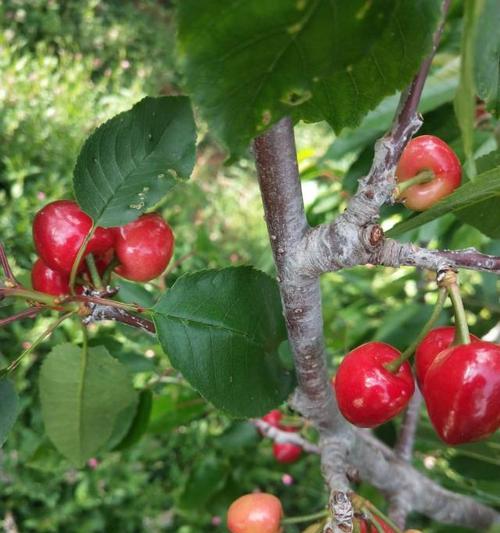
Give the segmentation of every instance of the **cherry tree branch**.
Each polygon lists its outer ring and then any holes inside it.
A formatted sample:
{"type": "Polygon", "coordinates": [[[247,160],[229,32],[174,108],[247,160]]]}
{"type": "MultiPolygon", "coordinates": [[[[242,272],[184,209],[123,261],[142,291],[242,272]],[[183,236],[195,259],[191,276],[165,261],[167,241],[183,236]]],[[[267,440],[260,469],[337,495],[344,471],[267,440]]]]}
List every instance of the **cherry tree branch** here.
{"type": "Polygon", "coordinates": [[[252,422],[261,432],[264,436],[269,438],[276,442],[283,443],[290,443],[298,445],[306,452],[316,454],[320,454],[320,447],[314,444],[300,436],[297,432],[283,431],[276,427],[269,424],[261,419],[254,419],[252,422]]]}
{"type": "MultiPolygon", "coordinates": [[[[394,451],[396,457],[407,463],[411,463],[418,424],[420,417],[420,413],[423,401],[423,397],[417,388],[409,403],[403,418],[403,422],[394,451]]],[[[404,529],[408,513],[411,509],[411,502],[408,500],[406,492],[397,493],[389,495],[389,516],[400,528],[404,529]]]]}

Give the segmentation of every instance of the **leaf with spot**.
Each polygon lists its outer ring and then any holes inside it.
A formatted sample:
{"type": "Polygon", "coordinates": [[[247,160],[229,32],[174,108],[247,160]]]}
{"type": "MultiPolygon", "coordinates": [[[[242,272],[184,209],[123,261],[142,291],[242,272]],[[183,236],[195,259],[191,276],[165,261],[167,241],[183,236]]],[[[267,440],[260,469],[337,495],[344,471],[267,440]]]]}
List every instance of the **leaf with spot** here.
{"type": "Polygon", "coordinates": [[[68,343],[56,346],[45,359],[40,372],[39,383],[42,415],[48,436],[60,453],[77,466],[80,466],[106,444],[112,433],[119,415],[137,400],[128,371],[102,347],[89,348],[87,355],[81,348],[68,343]]]}
{"type": "Polygon", "coordinates": [[[182,373],[188,382],[219,409],[235,416],[246,417],[261,416],[284,401],[295,385],[294,373],[283,366],[278,352],[280,344],[287,338],[277,283],[267,275],[250,267],[233,267],[221,270],[208,270],[183,276],[163,295],[155,306],[153,316],[159,340],[174,367],[182,373]]]}
{"type": "Polygon", "coordinates": [[[164,97],[155,98],[147,97],[136,104],[130,110],[117,115],[96,129],[86,141],[81,150],[74,170],[73,187],[78,204],[94,221],[96,225],[106,227],[123,225],[135,219],[143,212],[155,204],[181,179],[189,178],[195,159],[195,126],[190,102],[187,97],[164,97]]]}
{"type": "Polygon", "coordinates": [[[346,126],[353,127],[386,96],[405,86],[417,70],[422,58],[431,49],[432,35],[439,21],[441,1],[437,0],[422,0],[418,3],[401,0],[349,0],[245,0],[184,0],[178,3],[178,49],[181,66],[189,93],[214,133],[236,154],[244,150],[250,140],[286,115],[292,115],[295,120],[317,121],[327,120],[337,132],[346,126]]]}

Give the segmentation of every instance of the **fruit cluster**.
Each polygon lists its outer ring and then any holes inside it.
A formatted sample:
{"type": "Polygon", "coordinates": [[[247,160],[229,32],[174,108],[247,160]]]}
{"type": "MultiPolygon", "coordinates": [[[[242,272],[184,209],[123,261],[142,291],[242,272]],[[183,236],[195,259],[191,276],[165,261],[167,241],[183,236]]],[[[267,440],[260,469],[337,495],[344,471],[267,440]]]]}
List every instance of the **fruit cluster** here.
{"type": "MultiPolygon", "coordinates": [[[[294,443],[274,441],[273,446],[273,454],[277,462],[285,464],[294,462],[298,460],[302,453],[302,447],[294,443]]],[[[283,414],[278,410],[273,410],[261,418],[271,426],[286,432],[297,432],[298,430],[296,427],[282,424],[283,414]]]]}
{"type": "Polygon", "coordinates": [[[67,200],[58,200],[47,205],[37,212],[33,224],[33,237],[35,246],[39,256],[32,269],[32,285],[35,290],[58,296],[68,294],[70,290],[70,274],[80,250],[92,230],[91,236],[87,243],[77,270],[81,284],[92,285],[93,280],[87,262],[92,259],[98,273],[101,277],[107,270],[112,270],[124,278],[134,281],[145,282],[156,278],[164,271],[172,256],[174,244],[174,236],[171,229],[161,216],[155,213],[142,215],[136,220],[120,227],[105,228],[97,227],[94,232],[91,218],[81,210],[75,202],[67,200]]]}
{"type": "MultiPolygon", "coordinates": [[[[415,354],[415,368],[417,380],[427,406],[430,419],[441,439],[448,444],[454,445],[476,441],[488,437],[500,427],[500,346],[471,337],[471,343],[454,345],[455,327],[439,327],[429,332],[417,348],[415,354]]],[[[410,365],[406,360],[393,371],[390,366],[391,362],[397,361],[400,354],[393,346],[379,342],[369,342],[356,348],[344,357],[332,382],[340,411],[347,420],[360,427],[373,428],[391,419],[405,408],[414,391],[414,381],[410,365]]]]}

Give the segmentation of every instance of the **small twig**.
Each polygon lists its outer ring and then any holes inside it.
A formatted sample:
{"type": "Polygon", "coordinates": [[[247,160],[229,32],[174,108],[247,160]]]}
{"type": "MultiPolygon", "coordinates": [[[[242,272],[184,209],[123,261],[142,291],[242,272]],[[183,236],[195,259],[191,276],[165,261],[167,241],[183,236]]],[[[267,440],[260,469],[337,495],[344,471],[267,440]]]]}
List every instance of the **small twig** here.
{"type": "Polygon", "coordinates": [[[40,313],[46,310],[48,307],[34,307],[25,309],[15,314],[0,320],[0,328],[18,320],[21,320],[29,318],[34,318],[40,313]]]}
{"type": "Polygon", "coordinates": [[[130,326],[150,333],[155,334],[156,330],[153,322],[149,320],[132,314],[120,308],[105,305],[90,303],[90,313],[83,320],[84,324],[90,324],[94,322],[109,320],[123,323],[130,326]]]}
{"type": "Polygon", "coordinates": [[[283,443],[290,443],[295,444],[303,448],[304,451],[315,454],[320,454],[320,448],[316,445],[305,439],[296,432],[287,432],[273,426],[261,419],[255,419],[251,421],[266,437],[270,438],[276,442],[283,443]]]}
{"type": "MultiPolygon", "coordinates": [[[[397,442],[394,448],[394,452],[397,458],[407,463],[411,462],[423,399],[420,392],[417,388],[407,407],[397,442]]],[[[397,492],[389,495],[389,505],[388,516],[402,529],[405,527],[408,514],[411,508],[411,503],[408,499],[408,495],[403,492],[397,492]]]]}
{"type": "Polygon", "coordinates": [[[5,275],[5,278],[11,282],[15,286],[19,285],[19,284],[14,275],[9,263],[3,244],[0,241],[0,263],[5,275]]]}

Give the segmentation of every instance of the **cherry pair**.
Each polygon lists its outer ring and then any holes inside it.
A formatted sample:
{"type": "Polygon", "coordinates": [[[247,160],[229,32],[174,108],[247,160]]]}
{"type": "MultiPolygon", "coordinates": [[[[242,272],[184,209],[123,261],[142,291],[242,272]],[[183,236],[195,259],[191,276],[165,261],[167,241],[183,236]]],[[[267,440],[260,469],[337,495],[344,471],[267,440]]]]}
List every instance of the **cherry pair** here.
{"type": "MultiPolygon", "coordinates": [[[[98,272],[102,275],[115,255],[118,265],[114,268],[118,274],[127,279],[144,282],[155,278],[163,272],[171,258],[173,251],[174,237],[171,229],[159,214],[147,214],[124,226],[113,228],[97,228],[87,244],[84,255],[93,254],[98,272]]],[[[40,257],[32,268],[32,285],[37,290],[56,295],[67,294],[69,290],[69,276],[79,250],[92,227],[92,220],[73,201],[61,200],[47,205],[36,214],[33,224],[33,235],[35,246],[40,257]]],[[[77,270],[83,274],[87,271],[83,260],[77,270]]]]}
{"type": "MultiPolygon", "coordinates": [[[[276,460],[280,463],[292,463],[298,460],[302,452],[302,447],[294,443],[280,442],[273,442],[273,454],[276,460]]],[[[295,427],[283,425],[281,422],[283,415],[279,410],[272,410],[261,419],[270,425],[286,432],[296,432],[297,430],[295,427]]]]}
{"type": "MultiPolygon", "coordinates": [[[[471,337],[472,343],[453,346],[455,327],[443,327],[432,330],[417,347],[415,355],[415,364],[417,379],[425,400],[430,418],[438,434],[444,442],[453,445],[476,441],[488,437],[500,427],[500,346],[471,337]]],[[[346,419],[358,426],[371,428],[390,420],[405,408],[414,391],[414,383],[410,366],[406,361],[393,373],[386,367],[401,355],[394,347],[380,342],[370,342],[358,347],[345,356],[339,367],[333,382],[339,408],[346,419]]]]}
{"type": "Polygon", "coordinates": [[[415,363],[417,379],[425,401],[430,419],[440,438],[448,444],[454,445],[477,441],[492,435],[500,426],[500,346],[493,343],[482,341],[471,334],[471,344],[453,345],[455,330],[451,327],[440,327],[430,332],[416,350],[415,363]]]}

